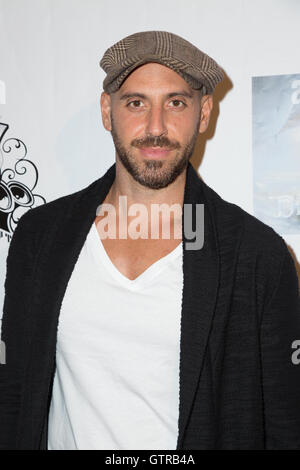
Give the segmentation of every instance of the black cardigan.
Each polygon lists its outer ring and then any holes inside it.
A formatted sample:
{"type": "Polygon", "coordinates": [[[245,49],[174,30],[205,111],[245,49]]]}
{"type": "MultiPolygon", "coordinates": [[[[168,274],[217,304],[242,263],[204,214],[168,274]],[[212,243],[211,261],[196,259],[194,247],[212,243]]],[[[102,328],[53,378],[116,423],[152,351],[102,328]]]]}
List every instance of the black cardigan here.
{"type": "MultiPolygon", "coordinates": [[[[300,339],[300,313],[297,277],[295,265],[284,241],[274,230],[236,205],[224,200],[198,177],[197,173],[189,162],[186,177],[184,204],[204,203],[204,247],[198,251],[185,249],[186,238],[184,233],[183,269],[184,281],[182,300],[180,366],[180,395],[177,449],[300,449],[300,366],[292,362],[292,342],[300,339]]],[[[68,281],[95,216],[97,207],[104,200],[115,177],[115,163],[103,176],[82,190],[55,200],[29,211],[20,219],[9,247],[2,328],[2,338],[6,346],[6,364],[0,366],[0,449],[46,449],[48,417],[55,367],[56,338],[60,308],[68,281]]]]}

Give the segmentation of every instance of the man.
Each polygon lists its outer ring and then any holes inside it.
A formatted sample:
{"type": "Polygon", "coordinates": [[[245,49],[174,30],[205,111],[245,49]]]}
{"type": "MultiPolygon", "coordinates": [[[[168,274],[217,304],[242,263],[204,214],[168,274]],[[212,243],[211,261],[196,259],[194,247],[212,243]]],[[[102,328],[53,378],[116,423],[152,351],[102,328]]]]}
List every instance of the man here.
{"type": "Polygon", "coordinates": [[[284,240],[272,229],[237,206],[225,201],[201,180],[189,162],[198,136],[207,129],[213,103],[212,92],[224,75],[216,62],[187,41],[172,33],[161,31],[146,31],[124,38],[106,51],[100,63],[106,72],[101,99],[102,118],[105,129],[111,132],[116,150],[116,161],[103,176],[81,191],[58,199],[26,213],[19,222],[11,243],[7,263],[2,338],[6,346],[6,364],[0,367],[0,449],[300,449],[300,370],[293,358],[294,346],[300,338],[299,294],[295,267],[284,240]],[[152,210],[157,204],[182,210],[172,211],[170,236],[163,237],[164,216],[154,220],[152,210]],[[138,206],[140,213],[137,225],[132,224],[138,206]]]}

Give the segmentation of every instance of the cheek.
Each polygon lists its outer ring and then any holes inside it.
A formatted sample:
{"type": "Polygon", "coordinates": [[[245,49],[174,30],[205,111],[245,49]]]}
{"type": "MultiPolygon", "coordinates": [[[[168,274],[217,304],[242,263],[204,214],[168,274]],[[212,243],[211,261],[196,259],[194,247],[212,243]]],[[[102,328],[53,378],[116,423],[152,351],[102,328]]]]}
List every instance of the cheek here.
{"type": "Polygon", "coordinates": [[[192,133],[197,123],[198,115],[195,110],[194,112],[190,111],[191,112],[174,113],[174,115],[170,116],[167,122],[169,126],[170,129],[174,129],[174,130],[183,136],[187,136],[192,133]]]}
{"type": "Polygon", "coordinates": [[[121,112],[117,120],[115,120],[116,129],[120,136],[122,136],[126,141],[130,142],[136,138],[141,138],[145,137],[145,130],[146,126],[145,121],[143,118],[137,116],[129,115],[124,113],[122,116],[121,112]]]}
{"type": "Polygon", "coordinates": [[[174,119],[170,124],[168,128],[170,137],[181,142],[185,142],[189,140],[193,134],[195,124],[196,123],[191,120],[186,119],[182,118],[184,119],[174,119]]]}

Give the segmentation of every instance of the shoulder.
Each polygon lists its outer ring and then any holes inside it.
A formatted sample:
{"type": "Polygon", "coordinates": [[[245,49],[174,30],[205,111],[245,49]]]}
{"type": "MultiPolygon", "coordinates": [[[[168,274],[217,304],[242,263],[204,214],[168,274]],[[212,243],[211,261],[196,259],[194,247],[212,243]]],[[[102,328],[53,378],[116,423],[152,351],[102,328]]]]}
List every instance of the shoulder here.
{"type": "Polygon", "coordinates": [[[25,229],[31,232],[42,230],[48,225],[54,223],[57,218],[60,214],[67,213],[83,196],[88,194],[90,190],[92,190],[98,180],[96,180],[88,186],[78,191],[57,198],[44,204],[30,209],[25,213],[22,216],[19,220],[15,232],[20,229],[25,230],[25,229]]]}
{"type": "Polygon", "coordinates": [[[230,234],[226,237],[236,237],[238,245],[236,248],[239,252],[238,257],[240,269],[248,270],[249,266],[257,276],[269,278],[271,284],[275,281],[282,269],[283,264],[288,258],[291,264],[292,257],[285,241],[282,236],[278,233],[270,226],[266,224],[236,204],[229,202],[225,200],[211,188],[205,184],[204,187],[206,198],[212,210],[214,222],[217,231],[220,235],[220,238],[224,238],[224,233],[230,234]]]}
{"type": "Polygon", "coordinates": [[[242,238],[248,249],[263,250],[273,250],[282,252],[282,251],[286,245],[284,239],[270,226],[260,220],[236,204],[230,202],[225,200],[215,191],[206,184],[204,182],[204,188],[207,200],[208,200],[213,210],[215,218],[215,222],[220,230],[222,229],[222,223],[233,223],[238,221],[243,233],[242,238]]]}
{"type": "Polygon", "coordinates": [[[64,196],[59,197],[51,201],[39,206],[30,209],[21,216],[15,229],[10,243],[9,252],[13,252],[28,249],[31,253],[36,252],[44,237],[49,231],[53,227],[61,220],[61,217],[66,216],[75,204],[79,202],[81,198],[88,194],[96,184],[98,180],[96,180],[88,186],[80,190],[64,196]]]}
{"type": "MultiPolygon", "coordinates": [[[[237,229],[239,231],[238,242],[236,246],[238,262],[236,268],[238,275],[241,279],[247,277],[249,281],[255,283],[257,295],[257,300],[264,304],[269,301],[282,276],[286,276],[290,281],[290,291],[292,295],[298,292],[298,279],[295,261],[283,237],[270,226],[266,224],[237,205],[229,202],[223,199],[213,190],[206,185],[205,190],[207,199],[212,207],[214,221],[221,239],[224,231],[235,237],[237,229]]],[[[226,252],[228,243],[224,243],[221,249],[222,252],[226,252]]]]}

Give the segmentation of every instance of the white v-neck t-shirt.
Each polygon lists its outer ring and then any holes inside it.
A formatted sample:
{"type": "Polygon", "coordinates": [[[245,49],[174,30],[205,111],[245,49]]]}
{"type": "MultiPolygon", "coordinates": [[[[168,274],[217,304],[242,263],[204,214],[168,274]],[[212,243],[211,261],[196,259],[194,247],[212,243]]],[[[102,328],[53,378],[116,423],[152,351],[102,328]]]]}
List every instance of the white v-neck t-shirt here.
{"type": "Polygon", "coordinates": [[[56,351],[56,362],[48,425],[48,449],[111,450],[159,449],[164,450],[176,449],[178,433],[179,401],[179,373],[181,306],[183,283],[182,256],[182,242],[171,252],[153,264],[134,280],[130,280],[117,269],[110,259],[102,243],[95,224],[93,222],[70,278],[62,304],[58,324],[56,351]]]}

